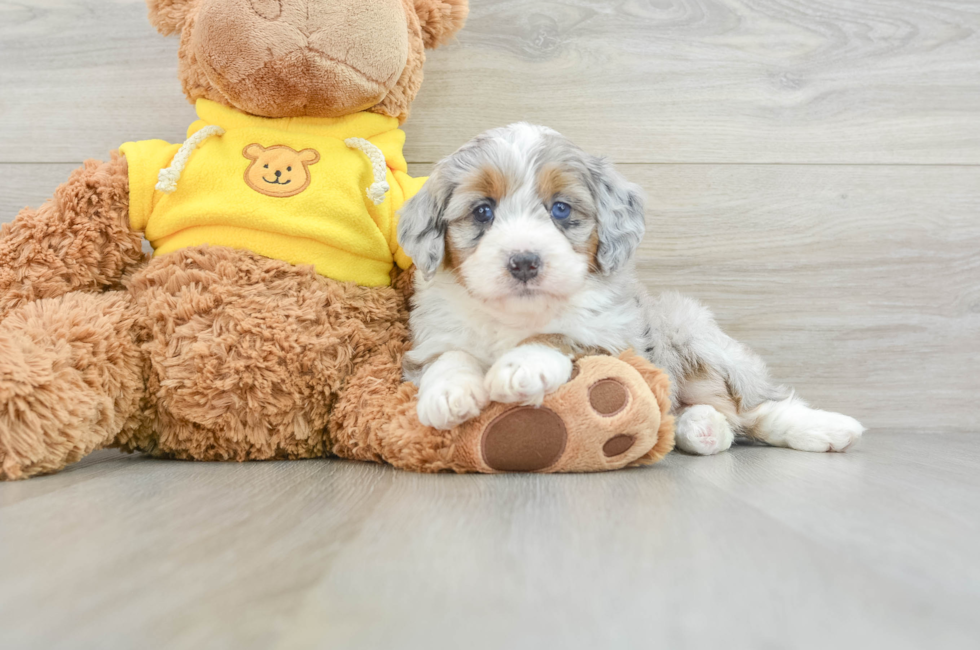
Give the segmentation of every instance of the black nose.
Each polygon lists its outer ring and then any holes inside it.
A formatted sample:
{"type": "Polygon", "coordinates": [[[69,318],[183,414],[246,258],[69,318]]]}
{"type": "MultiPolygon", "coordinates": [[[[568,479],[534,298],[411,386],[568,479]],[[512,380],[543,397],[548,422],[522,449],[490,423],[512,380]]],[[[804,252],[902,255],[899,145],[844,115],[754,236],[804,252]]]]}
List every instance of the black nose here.
{"type": "Polygon", "coordinates": [[[514,255],[509,259],[508,266],[509,271],[512,276],[522,282],[527,282],[537,276],[542,261],[538,255],[531,253],[520,253],[514,255]]]}
{"type": "Polygon", "coordinates": [[[278,170],[276,172],[275,170],[275,175],[278,179],[282,174],[282,172],[278,170]]]}

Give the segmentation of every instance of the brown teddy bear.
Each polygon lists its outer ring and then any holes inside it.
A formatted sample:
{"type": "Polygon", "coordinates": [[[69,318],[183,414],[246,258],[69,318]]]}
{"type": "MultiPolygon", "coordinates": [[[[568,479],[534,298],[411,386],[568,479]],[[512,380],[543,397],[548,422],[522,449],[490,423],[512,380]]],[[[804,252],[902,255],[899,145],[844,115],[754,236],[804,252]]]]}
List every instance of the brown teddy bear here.
{"type": "Polygon", "coordinates": [[[424,182],[408,176],[400,127],[421,84],[425,49],[442,44],[461,28],[467,13],[466,0],[148,0],[151,22],[164,34],[180,33],[180,79],[199,116],[182,144],[153,141],[127,143],[106,162],[88,161],[39,210],[26,209],[0,232],[0,479],[17,479],[56,471],[98,448],[115,447],[162,457],[201,460],[256,460],[337,456],[389,463],[415,471],[598,471],[659,460],[674,444],[667,379],[638,356],[580,358],[573,379],[538,408],[492,405],[478,418],[447,433],[424,428],[415,417],[415,387],[401,382],[401,358],[406,345],[411,262],[395,242],[397,210],[424,182]],[[156,251],[151,260],[141,252],[144,233],[156,251]]]}

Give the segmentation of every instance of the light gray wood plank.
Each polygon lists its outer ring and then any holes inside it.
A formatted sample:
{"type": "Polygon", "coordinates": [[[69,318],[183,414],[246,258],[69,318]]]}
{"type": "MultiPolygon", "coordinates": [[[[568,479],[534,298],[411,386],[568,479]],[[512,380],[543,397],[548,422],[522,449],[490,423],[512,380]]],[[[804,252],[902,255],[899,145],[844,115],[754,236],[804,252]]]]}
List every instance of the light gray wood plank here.
{"type": "Polygon", "coordinates": [[[563,2],[474,1],[471,21],[459,38],[459,48],[433,56],[416,110],[425,118],[409,123],[412,160],[437,160],[446,146],[465,141],[475,131],[520,120],[550,125],[587,148],[623,162],[978,163],[980,155],[980,8],[973,0],[823,0],[819,2],[784,2],[776,0],[680,0],[668,2],[570,0],[563,2]]]}
{"type": "MultiPolygon", "coordinates": [[[[640,276],[652,291],[677,290],[705,301],[728,332],[754,348],[770,363],[775,378],[793,386],[817,407],[847,412],[876,430],[975,431],[980,411],[980,281],[980,167],[932,166],[624,165],[621,170],[648,193],[648,235],[637,256],[640,276]]],[[[23,204],[39,205],[70,172],[73,165],[0,165],[0,220],[9,220],[23,204]]],[[[410,170],[418,176],[427,173],[432,165],[418,164],[410,170]]]]}
{"type": "MultiPolygon", "coordinates": [[[[827,0],[803,3],[768,0],[679,0],[668,2],[474,0],[470,22],[455,44],[430,54],[425,84],[407,128],[410,160],[436,161],[485,128],[524,119],[552,125],[588,148],[628,162],[751,162],[980,163],[980,7],[972,0],[827,0]]],[[[180,140],[193,117],[176,81],[176,40],[158,37],[147,23],[142,0],[0,0],[0,162],[68,162],[101,155],[128,139],[160,138],[180,140]]]]}
{"type": "Polygon", "coordinates": [[[818,407],[846,412],[877,429],[975,430],[980,410],[980,322],[980,167],[742,166],[627,166],[623,172],[648,190],[648,234],[637,256],[640,276],[652,290],[673,289],[699,298],[713,309],[725,330],[754,348],[770,363],[775,378],[795,387],[818,407]]]}
{"type": "Polygon", "coordinates": [[[979,525],[973,512],[980,493],[980,435],[873,435],[848,454],[812,454],[747,445],[708,459],[675,454],[654,467],[597,475],[563,476],[420,476],[366,464],[330,461],[235,464],[198,464],[108,456],[71,474],[0,485],[0,624],[6,643],[18,648],[360,648],[539,647],[802,648],[972,648],[980,631],[975,612],[980,603],[979,525]],[[8,503],[3,497],[13,487],[29,497],[8,503]],[[67,477],[54,492],[45,483],[67,477]]]}
{"type": "Polygon", "coordinates": [[[92,157],[101,158],[127,140],[161,138],[181,141],[194,116],[193,107],[184,99],[177,77],[177,41],[157,35],[146,19],[146,4],[141,0],[121,0],[109,3],[98,0],[29,0],[22,2],[0,0],[0,90],[0,162],[75,162],[92,157]]]}
{"type": "Polygon", "coordinates": [[[23,208],[27,207],[38,208],[52,196],[56,188],[67,180],[72,171],[80,166],[80,163],[57,164],[0,164],[0,224],[12,221],[23,208]]]}

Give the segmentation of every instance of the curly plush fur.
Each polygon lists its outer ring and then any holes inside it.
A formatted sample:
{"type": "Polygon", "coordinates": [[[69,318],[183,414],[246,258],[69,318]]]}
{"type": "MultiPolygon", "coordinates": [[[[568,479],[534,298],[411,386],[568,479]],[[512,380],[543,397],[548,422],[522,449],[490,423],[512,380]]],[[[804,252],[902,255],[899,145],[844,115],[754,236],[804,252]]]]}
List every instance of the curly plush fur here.
{"type": "Polygon", "coordinates": [[[0,338],[0,444],[0,477],[15,479],[56,470],[111,442],[119,432],[137,429],[144,393],[144,365],[138,342],[145,322],[134,312],[132,298],[122,291],[102,294],[75,293],[28,303],[12,311],[3,323],[0,338]]]}
{"type": "MultiPolygon", "coordinates": [[[[200,460],[248,460],[336,456],[382,462],[417,471],[497,472],[514,458],[514,446],[507,435],[519,414],[492,410],[458,430],[441,433],[421,426],[416,417],[415,387],[401,382],[401,360],[408,343],[407,297],[411,290],[411,272],[398,275],[391,287],[362,287],[317,275],[313,270],[227,248],[198,246],[148,260],[141,251],[142,236],[130,229],[127,159],[113,152],[108,162],[87,161],[39,210],[27,209],[0,231],[0,481],[53,472],[101,447],[116,447],[161,457],[200,460]]],[[[634,359],[581,359],[582,376],[544,405],[558,418],[548,443],[560,451],[538,471],[605,470],[659,459],[673,444],[671,417],[665,415],[668,381],[662,373],[634,359]],[[628,406],[612,420],[588,405],[590,385],[611,378],[620,384],[628,406]],[[602,445],[622,426],[630,429],[612,448],[602,445]],[[561,416],[584,413],[583,419],[561,423],[561,416]]],[[[245,110],[220,91],[202,61],[208,42],[194,29],[206,9],[210,17],[253,11],[267,21],[275,10],[293,11],[292,20],[315,20],[305,0],[148,0],[151,20],[163,34],[181,33],[181,78],[188,98],[205,97],[245,110]]],[[[404,119],[421,82],[423,49],[447,41],[466,17],[466,0],[378,0],[379,6],[404,8],[407,40],[405,67],[370,110],[404,119]]],[[[317,97],[319,114],[330,113],[329,94],[307,86],[251,98],[243,80],[242,101],[264,107],[265,117],[293,116],[305,97],[317,97]]],[[[226,32],[242,51],[265,52],[263,22],[254,20],[252,33],[226,32]]],[[[313,57],[306,42],[293,43],[300,56],[313,57]]],[[[351,100],[336,88],[337,111],[351,100]]],[[[339,0],[355,8],[364,0],[339,0]]],[[[333,34],[328,25],[317,25],[322,34],[333,34]]]]}
{"type": "Polygon", "coordinates": [[[4,224],[0,230],[0,321],[14,307],[39,299],[59,296],[71,291],[97,291],[120,288],[123,275],[143,262],[142,237],[129,228],[129,185],[126,159],[114,152],[108,162],[88,161],[69,178],[40,209],[24,209],[12,223],[4,224]]]}

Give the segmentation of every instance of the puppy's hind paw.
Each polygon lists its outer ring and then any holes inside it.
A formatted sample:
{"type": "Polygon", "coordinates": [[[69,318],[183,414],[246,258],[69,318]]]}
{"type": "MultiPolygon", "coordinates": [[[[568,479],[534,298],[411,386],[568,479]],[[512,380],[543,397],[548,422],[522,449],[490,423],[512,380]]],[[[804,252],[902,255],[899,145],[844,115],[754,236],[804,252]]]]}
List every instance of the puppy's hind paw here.
{"type": "Polygon", "coordinates": [[[814,409],[810,411],[809,417],[789,427],[786,433],[785,440],[786,446],[797,450],[819,452],[842,452],[851,448],[861,437],[865,428],[854,418],[838,413],[814,409]]]}
{"type": "Polygon", "coordinates": [[[772,445],[813,452],[843,452],[852,447],[861,437],[865,429],[856,419],[839,413],[809,408],[804,402],[794,398],[781,401],[764,403],[757,408],[756,413],[755,435],[772,445]]]}
{"type": "Polygon", "coordinates": [[[709,405],[696,405],[687,409],[677,418],[675,440],[677,448],[687,453],[698,455],[713,455],[730,448],[734,440],[734,433],[731,426],[725,416],[709,405]]]}

